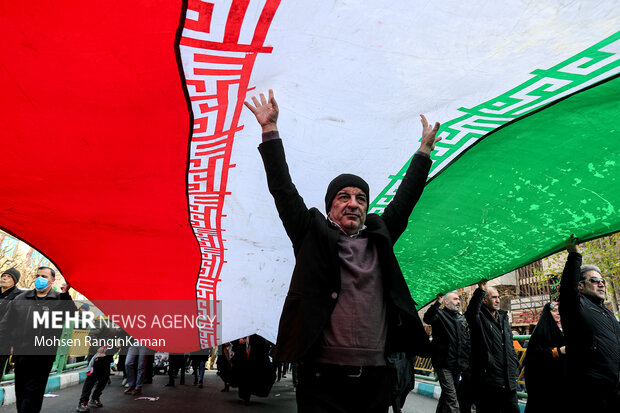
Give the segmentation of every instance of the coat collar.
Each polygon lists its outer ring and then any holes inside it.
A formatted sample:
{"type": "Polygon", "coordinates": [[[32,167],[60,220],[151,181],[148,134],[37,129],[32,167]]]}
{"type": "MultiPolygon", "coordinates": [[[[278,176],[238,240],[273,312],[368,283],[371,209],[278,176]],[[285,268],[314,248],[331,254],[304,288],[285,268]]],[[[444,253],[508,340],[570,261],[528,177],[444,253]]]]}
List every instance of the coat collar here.
{"type": "Polygon", "coordinates": [[[36,294],[36,290],[34,289],[29,290],[24,293],[24,298],[31,299],[38,299],[36,298],[45,299],[58,299],[58,293],[52,288],[45,297],[37,297],[36,294]]]}

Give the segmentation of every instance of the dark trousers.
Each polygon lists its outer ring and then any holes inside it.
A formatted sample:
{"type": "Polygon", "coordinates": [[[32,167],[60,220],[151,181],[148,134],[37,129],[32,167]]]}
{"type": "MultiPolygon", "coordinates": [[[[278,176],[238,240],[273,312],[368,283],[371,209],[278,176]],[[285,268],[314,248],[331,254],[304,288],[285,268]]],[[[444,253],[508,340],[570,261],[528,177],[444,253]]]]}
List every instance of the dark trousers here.
{"type": "Polygon", "coordinates": [[[511,390],[493,386],[485,385],[477,386],[476,413],[519,413],[520,411],[517,398],[516,390],[511,390]]]}
{"type": "Polygon", "coordinates": [[[169,384],[174,385],[174,378],[178,371],[180,375],[180,384],[185,384],[185,356],[182,354],[169,354],[169,366],[168,370],[169,380],[169,384]]]}
{"type": "Polygon", "coordinates": [[[617,390],[612,390],[602,391],[600,388],[596,389],[596,385],[591,385],[595,390],[590,393],[591,397],[576,397],[572,405],[576,409],[573,411],[599,413],[616,413],[620,411],[620,388],[617,390]]]}
{"type": "Polygon", "coordinates": [[[457,396],[459,405],[460,413],[471,413],[471,408],[474,402],[474,390],[472,377],[470,371],[466,371],[461,374],[461,380],[458,387],[457,392],[457,396]]]}
{"type": "Polygon", "coordinates": [[[459,385],[460,371],[453,371],[448,369],[436,368],[435,371],[438,377],[441,389],[441,395],[439,399],[436,411],[438,413],[459,413],[459,404],[457,396],[457,390],[459,385]]]}
{"type": "Polygon", "coordinates": [[[84,383],[80,399],[80,403],[87,403],[91,395],[91,392],[94,386],[95,389],[92,395],[92,399],[99,399],[103,391],[107,384],[110,375],[109,368],[110,363],[108,357],[100,357],[93,362],[93,372],[89,375],[87,377],[84,383]]]}
{"type": "Polygon", "coordinates": [[[300,364],[298,368],[298,384],[296,394],[298,413],[346,413],[350,412],[387,413],[390,405],[390,386],[389,371],[386,366],[362,368],[360,377],[353,377],[360,373],[359,369],[338,366],[324,365],[300,364]]]}
{"type": "Polygon", "coordinates": [[[194,384],[200,383],[202,385],[205,371],[206,360],[201,360],[195,359],[191,361],[191,363],[193,371],[194,380],[194,384]]]}
{"type": "Polygon", "coordinates": [[[41,409],[48,378],[54,361],[54,356],[19,356],[14,358],[15,366],[15,383],[16,405],[18,413],[38,413],[41,409]]]}

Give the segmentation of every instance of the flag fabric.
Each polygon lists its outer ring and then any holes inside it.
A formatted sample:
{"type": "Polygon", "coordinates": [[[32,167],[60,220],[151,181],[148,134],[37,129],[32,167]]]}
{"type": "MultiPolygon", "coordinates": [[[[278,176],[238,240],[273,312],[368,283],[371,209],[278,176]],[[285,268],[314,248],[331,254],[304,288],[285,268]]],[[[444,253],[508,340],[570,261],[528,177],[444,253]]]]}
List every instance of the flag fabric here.
{"type": "MultiPolygon", "coordinates": [[[[393,195],[420,140],[419,113],[442,125],[428,185],[395,249],[414,299],[423,305],[436,294],[508,272],[561,249],[569,234],[588,239],[619,231],[620,93],[620,12],[615,1],[533,2],[514,0],[506,2],[342,1],[297,2],[276,0],[71,2],[6,2],[0,7],[2,111],[0,226],[48,256],[75,288],[108,312],[163,314],[171,309],[212,321],[198,327],[174,330],[160,326],[157,331],[169,340],[158,349],[188,351],[256,333],[273,341],[294,263],[293,252],[268,192],[257,148],[261,130],[242,103],[250,96],[273,88],[280,107],[279,125],[293,179],[307,205],[321,207],[328,181],[344,171],[361,175],[370,183],[371,212],[380,213],[393,195]]],[[[136,336],[148,334],[130,327],[136,336]]]]}

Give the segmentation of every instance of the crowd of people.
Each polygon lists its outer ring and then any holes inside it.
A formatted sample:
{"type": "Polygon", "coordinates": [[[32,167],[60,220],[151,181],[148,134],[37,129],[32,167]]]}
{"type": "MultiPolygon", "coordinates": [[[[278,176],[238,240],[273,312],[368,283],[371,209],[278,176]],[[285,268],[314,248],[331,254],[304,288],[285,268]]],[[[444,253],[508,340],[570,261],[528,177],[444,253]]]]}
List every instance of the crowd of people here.
{"type": "MultiPolygon", "coordinates": [[[[112,366],[123,372],[123,393],[134,396],[142,396],[142,385],[152,383],[153,372],[163,367],[169,378],[167,386],[174,386],[177,376],[181,385],[185,383],[185,373],[191,369],[194,379],[194,386],[202,388],[206,368],[211,369],[216,359],[218,374],[224,384],[223,392],[228,392],[231,386],[238,389],[239,397],[248,405],[252,396],[267,397],[276,378],[277,363],[272,362],[270,355],[274,345],[258,335],[252,335],[226,344],[188,354],[161,355],[156,359],[154,352],[144,346],[134,345],[127,347],[90,346],[86,358],[87,370],[76,412],[86,412],[93,408],[103,407],[101,397],[110,380],[112,366]]],[[[70,285],[64,284],[57,292],[53,287],[56,274],[51,267],[39,267],[34,289],[26,290],[16,288],[22,274],[15,268],[5,269],[0,278],[0,366],[3,370],[10,365],[14,371],[16,410],[21,413],[40,412],[48,379],[57,355],[58,345],[36,346],[36,337],[51,338],[61,338],[64,322],[58,328],[48,325],[32,328],[35,315],[59,310],[59,314],[72,314],[84,310],[82,305],[78,311],[69,293],[70,285]]],[[[126,335],[121,329],[104,326],[87,331],[93,342],[115,342],[114,338],[126,335]]]]}
{"type": "MultiPolygon", "coordinates": [[[[408,225],[411,212],[422,195],[432,163],[430,156],[438,140],[439,123],[431,124],[421,115],[422,139],[392,199],[381,215],[369,213],[370,185],[362,177],[345,172],[330,181],[325,196],[325,215],[317,208],[308,208],[292,181],[277,125],[279,109],[271,89],[267,98],[263,93],[245,103],[262,128],[262,142],[258,147],[265,168],[268,187],[295,254],[295,264],[279,324],[277,340],[272,354],[269,343],[256,334],[221,347],[217,365],[226,391],[237,386],[240,398],[248,404],[251,395],[266,396],[277,377],[277,366],[269,359],[294,366],[298,412],[388,412],[400,412],[415,381],[411,366],[416,357],[431,357],[442,390],[437,412],[470,412],[473,404],[478,412],[518,412],[517,375],[519,365],[507,312],[500,308],[500,292],[481,279],[463,315],[459,295],[454,291],[441,295],[425,314],[424,320],[433,327],[430,341],[394,253],[394,245],[408,225]]],[[[604,303],[607,286],[599,268],[583,264],[573,235],[565,243],[569,253],[560,286],[559,302],[547,303],[531,338],[524,361],[528,396],[527,412],[577,411],[620,412],[620,323],[604,303]],[[558,395],[571,384],[578,390],[569,410],[566,398],[558,395]]],[[[7,320],[17,319],[26,324],[30,313],[0,302],[4,316],[0,322],[0,354],[8,355],[13,346],[17,408],[21,412],[39,412],[54,356],[26,353],[10,330],[7,320]]],[[[34,289],[16,295],[8,286],[19,279],[19,273],[8,269],[2,276],[2,300],[28,301],[31,306],[49,306],[54,302],[73,305],[64,288],[60,294],[51,289],[55,271],[41,266],[34,289]]],[[[87,377],[77,411],[102,406],[100,397],[109,378],[110,358],[117,349],[102,347],[90,351],[87,377]]],[[[145,347],[130,347],[123,362],[127,383],[126,394],[141,395],[143,383],[148,380],[149,352],[145,347]]],[[[188,361],[185,355],[170,355],[166,366],[171,387],[177,376],[183,385],[188,361]]],[[[204,351],[190,356],[195,385],[201,386],[208,354],[204,351]]],[[[347,157],[347,148],[332,148],[341,151],[347,157]]]]}
{"type": "MultiPolygon", "coordinates": [[[[559,299],[545,304],[529,340],[522,365],[527,393],[526,412],[575,411],[618,412],[620,408],[620,325],[613,313],[605,306],[606,284],[600,269],[592,265],[581,265],[582,258],[577,249],[577,239],[571,235],[566,244],[569,253],[561,280],[559,299]],[[588,388],[589,397],[576,397],[572,401],[563,396],[572,383],[588,388]]],[[[455,291],[442,296],[428,309],[423,320],[432,326],[432,362],[442,389],[436,412],[471,412],[472,403],[476,404],[476,412],[520,412],[517,401],[519,361],[514,346],[513,336],[506,311],[499,309],[500,297],[496,288],[487,287],[487,280],[481,280],[463,316],[460,312],[460,299],[455,291]]]]}
{"type": "Polygon", "coordinates": [[[269,354],[274,345],[258,335],[252,335],[222,345],[189,353],[156,353],[143,346],[130,346],[125,353],[121,348],[106,349],[100,348],[90,353],[91,360],[77,409],[78,412],[89,412],[91,407],[102,407],[101,396],[106,386],[110,381],[111,367],[114,363],[110,354],[119,353],[117,368],[123,375],[124,394],[141,397],[143,384],[153,384],[152,378],[158,370],[169,377],[166,387],[175,387],[177,377],[180,385],[185,385],[185,376],[191,371],[194,386],[202,390],[205,370],[212,370],[216,359],[217,373],[224,385],[221,392],[229,392],[231,387],[238,389],[238,396],[246,405],[250,404],[250,396],[267,397],[276,379],[277,363],[273,362],[269,354]]]}
{"type": "MultiPolygon", "coordinates": [[[[482,280],[474,293],[464,315],[460,314],[459,296],[452,291],[443,297],[444,308],[432,307],[427,317],[433,328],[433,342],[429,342],[392,248],[408,224],[408,218],[422,194],[432,162],[430,156],[438,140],[439,123],[431,124],[421,114],[422,132],[420,143],[392,199],[380,215],[369,212],[370,187],[362,177],[352,174],[340,174],[329,183],[325,197],[325,215],[316,208],[308,208],[292,181],[277,123],[280,111],[272,89],[267,96],[262,93],[245,103],[262,129],[262,142],[258,148],[264,163],[268,187],[295,254],[295,266],[280,320],[275,355],[278,360],[300,363],[297,402],[299,412],[387,412],[390,405],[398,413],[404,401],[403,394],[412,384],[402,365],[415,356],[432,357],[442,390],[437,412],[467,411],[475,403],[477,412],[518,412],[516,374],[518,365],[508,313],[500,308],[499,291],[482,280]]],[[[533,332],[534,350],[525,365],[542,365],[535,358],[546,358],[553,370],[544,372],[547,381],[555,380],[558,387],[567,388],[562,381],[570,371],[575,387],[588,390],[588,397],[576,397],[579,411],[620,412],[620,324],[611,311],[604,306],[606,286],[600,270],[592,266],[582,266],[576,239],[572,235],[567,242],[568,260],[561,280],[559,314],[562,318],[561,342],[557,336],[540,338],[543,334],[558,331],[542,327],[533,332]]],[[[537,381],[542,373],[534,367],[528,390],[534,393],[527,411],[546,411],[543,403],[551,403],[557,395],[539,388],[537,381]]],[[[342,150],[345,163],[350,149],[335,146],[326,150],[342,150]]]]}

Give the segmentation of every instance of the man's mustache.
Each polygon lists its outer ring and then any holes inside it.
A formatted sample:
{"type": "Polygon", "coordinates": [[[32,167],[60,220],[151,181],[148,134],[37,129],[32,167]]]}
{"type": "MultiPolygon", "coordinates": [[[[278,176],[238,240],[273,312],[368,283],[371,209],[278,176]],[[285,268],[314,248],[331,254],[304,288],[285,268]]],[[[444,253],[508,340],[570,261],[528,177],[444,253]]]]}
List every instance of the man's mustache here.
{"type": "Polygon", "coordinates": [[[356,215],[356,216],[361,218],[362,213],[358,210],[346,210],[346,208],[343,212],[343,214],[352,214],[356,215]]]}

